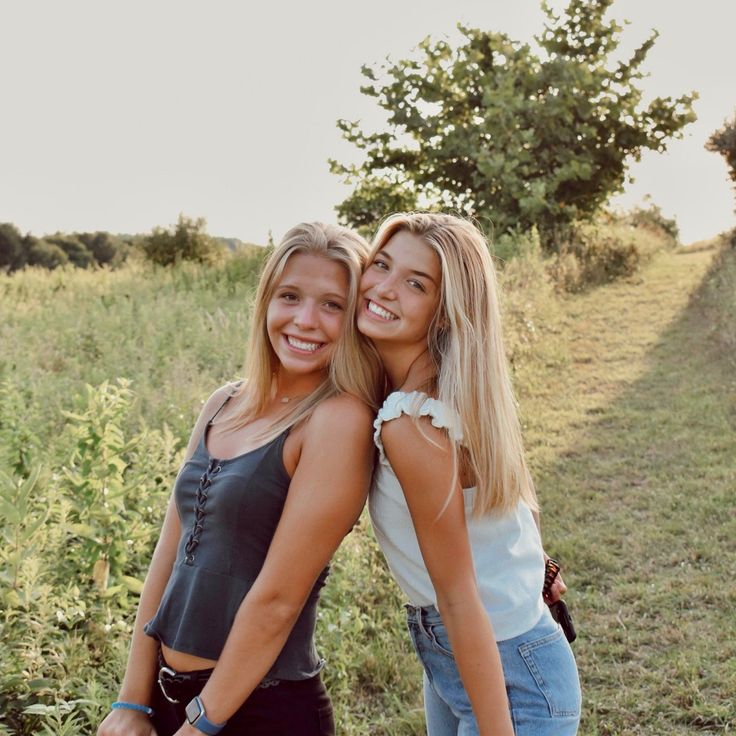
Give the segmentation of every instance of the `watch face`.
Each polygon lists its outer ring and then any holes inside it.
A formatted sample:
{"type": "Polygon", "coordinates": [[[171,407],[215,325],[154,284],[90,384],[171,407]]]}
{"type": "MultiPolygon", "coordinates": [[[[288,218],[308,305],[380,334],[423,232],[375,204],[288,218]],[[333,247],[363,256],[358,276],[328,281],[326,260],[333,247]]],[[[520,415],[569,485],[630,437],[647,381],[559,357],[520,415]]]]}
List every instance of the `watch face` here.
{"type": "Polygon", "coordinates": [[[194,723],[201,714],[203,710],[199,699],[195,696],[187,705],[185,711],[187,719],[190,724],[194,723]]]}

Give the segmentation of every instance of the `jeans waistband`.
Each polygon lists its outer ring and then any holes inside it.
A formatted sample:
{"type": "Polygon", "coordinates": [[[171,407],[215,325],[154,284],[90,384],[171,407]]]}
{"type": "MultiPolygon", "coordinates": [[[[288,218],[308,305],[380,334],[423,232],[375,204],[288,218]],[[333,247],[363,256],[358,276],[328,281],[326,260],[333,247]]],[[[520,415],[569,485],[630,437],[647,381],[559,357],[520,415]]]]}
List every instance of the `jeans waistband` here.
{"type": "Polygon", "coordinates": [[[403,606],[406,610],[408,622],[417,624],[421,626],[441,624],[442,620],[439,611],[434,605],[422,606],[417,606],[408,603],[403,606]]]}

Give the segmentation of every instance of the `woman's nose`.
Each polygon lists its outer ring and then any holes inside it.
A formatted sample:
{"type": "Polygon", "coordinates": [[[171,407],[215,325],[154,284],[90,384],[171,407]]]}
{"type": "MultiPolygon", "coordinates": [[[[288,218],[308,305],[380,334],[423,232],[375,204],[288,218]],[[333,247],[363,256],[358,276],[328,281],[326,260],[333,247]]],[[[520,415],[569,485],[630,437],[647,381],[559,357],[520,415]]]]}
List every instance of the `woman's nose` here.
{"type": "Polygon", "coordinates": [[[297,311],[294,317],[294,322],[297,327],[304,329],[309,329],[317,326],[317,312],[316,305],[312,303],[304,302],[297,311]]]}
{"type": "Polygon", "coordinates": [[[395,283],[394,279],[392,275],[387,275],[384,279],[376,284],[375,289],[377,295],[389,299],[394,299],[396,294],[395,283]]]}

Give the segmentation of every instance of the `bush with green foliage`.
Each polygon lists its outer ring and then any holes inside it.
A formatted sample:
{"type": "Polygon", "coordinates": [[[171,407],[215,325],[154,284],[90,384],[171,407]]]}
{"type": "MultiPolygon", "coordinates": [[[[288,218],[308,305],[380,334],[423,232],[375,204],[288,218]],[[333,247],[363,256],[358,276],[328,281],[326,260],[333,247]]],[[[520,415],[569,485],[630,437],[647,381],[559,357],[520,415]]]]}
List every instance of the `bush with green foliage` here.
{"type": "MultiPolygon", "coordinates": [[[[59,464],[49,457],[51,468],[25,463],[12,474],[0,473],[0,530],[5,541],[0,548],[0,655],[4,664],[0,674],[0,711],[15,734],[37,734],[41,716],[54,718],[54,709],[70,703],[87,712],[92,724],[104,711],[107,698],[102,692],[119,677],[134,612],[166,504],[173,475],[180,460],[180,444],[166,427],[153,431],[141,422],[137,431],[127,435],[124,428],[133,404],[133,394],[124,380],[88,389],[84,409],[78,413],[67,412],[66,441],[68,456],[59,464]]],[[[0,425],[0,442],[13,446],[28,440],[28,432],[21,423],[0,425]]],[[[4,384],[1,395],[4,404],[23,404],[13,399],[12,386],[4,384]]]]}
{"type": "Polygon", "coordinates": [[[625,221],[636,227],[640,227],[661,233],[670,238],[673,245],[679,244],[679,227],[675,218],[668,218],[664,216],[659,206],[649,202],[648,207],[639,206],[634,208],[625,215],[625,221]]]}
{"type": "Polygon", "coordinates": [[[725,121],[723,126],[711,135],[706,144],[707,150],[721,154],[724,158],[729,168],[729,176],[736,183],[736,114],[732,119],[725,121]]]}
{"type": "Polygon", "coordinates": [[[362,71],[368,82],[361,92],[374,98],[389,118],[386,132],[365,133],[358,122],[338,121],[343,136],[365,155],[361,165],[346,165],[331,160],[331,169],[355,189],[337,208],[341,220],[368,232],[390,211],[423,208],[453,210],[475,217],[498,234],[537,226],[544,247],[553,247],[560,232],[578,220],[590,218],[612,194],[623,189],[629,161],[638,160],[644,150],[661,151],[695,116],[691,107],[696,94],[654,99],[645,106],[639,80],[644,76],[641,67],[656,38],[656,31],[625,61],[612,60],[620,43],[621,25],[603,18],[614,0],[572,0],[559,16],[544,2],[547,23],[536,41],[539,53],[502,33],[459,27],[465,40],[458,47],[428,38],[420,43],[416,57],[373,68],[365,66],[362,71]]]}
{"type": "Polygon", "coordinates": [[[0,223],[0,271],[5,270],[9,272],[20,268],[24,263],[24,251],[25,249],[24,238],[16,226],[11,223],[0,223]]]}
{"type": "Polygon", "coordinates": [[[206,223],[203,218],[192,219],[181,214],[176,224],[169,229],[155,228],[151,233],[143,239],[142,248],[147,259],[159,265],[168,266],[181,261],[192,261],[200,263],[206,263],[214,261],[222,252],[222,248],[205,232],[206,223]]]}

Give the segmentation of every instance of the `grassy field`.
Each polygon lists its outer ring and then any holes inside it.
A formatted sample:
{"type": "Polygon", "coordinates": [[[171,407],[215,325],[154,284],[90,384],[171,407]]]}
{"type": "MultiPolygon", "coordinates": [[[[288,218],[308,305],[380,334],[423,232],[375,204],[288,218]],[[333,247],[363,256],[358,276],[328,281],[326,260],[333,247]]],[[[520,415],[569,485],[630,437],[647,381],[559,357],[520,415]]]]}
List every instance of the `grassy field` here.
{"type": "MultiPolygon", "coordinates": [[[[736,251],[717,241],[696,248],[660,251],[632,278],[570,296],[555,295],[535,254],[511,263],[504,276],[509,339],[530,459],[541,499],[546,549],[565,564],[569,604],[580,634],[575,646],[585,695],[582,735],[733,733],[736,729],[736,587],[732,581],[736,562],[736,341],[736,251]]],[[[218,384],[238,374],[257,263],[249,261],[205,269],[194,266],[159,272],[134,264],[116,272],[27,272],[0,278],[0,461],[9,478],[0,478],[4,511],[26,498],[23,516],[4,521],[0,582],[0,733],[90,734],[112,698],[123,667],[136,590],[184,440],[202,400],[218,384]],[[100,507],[97,487],[118,488],[127,527],[100,507]],[[92,564],[105,544],[110,545],[110,581],[104,589],[92,581],[92,564]],[[123,538],[105,541],[86,531],[115,523],[123,538]],[[132,379],[131,389],[98,386],[120,375],[132,379]],[[41,469],[34,489],[27,490],[35,468],[41,469]]],[[[424,733],[418,667],[402,627],[401,598],[387,573],[364,519],[338,553],[321,608],[319,636],[342,735],[407,736],[424,733]]]]}
{"type": "Polygon", "coordinates": [[[699,250],[660,253],[638,277],[566,300],[556,334],[539,350],[544,362],[530,360],[518,373],[526,437],[542,499],[546,547],[568,564],[569,602],[581,632],[575,647],[583,684],[585,704],[582,733],[591,735],[725,733],[736,731],[736,586],[732,583],[736,560],[736,383],[733,356],[721,338],[733,300],[733,251],[724,259],[715,244],[699,250]],[[723,288],[722,277],[730,271],[730,289],[723,288]]]}

